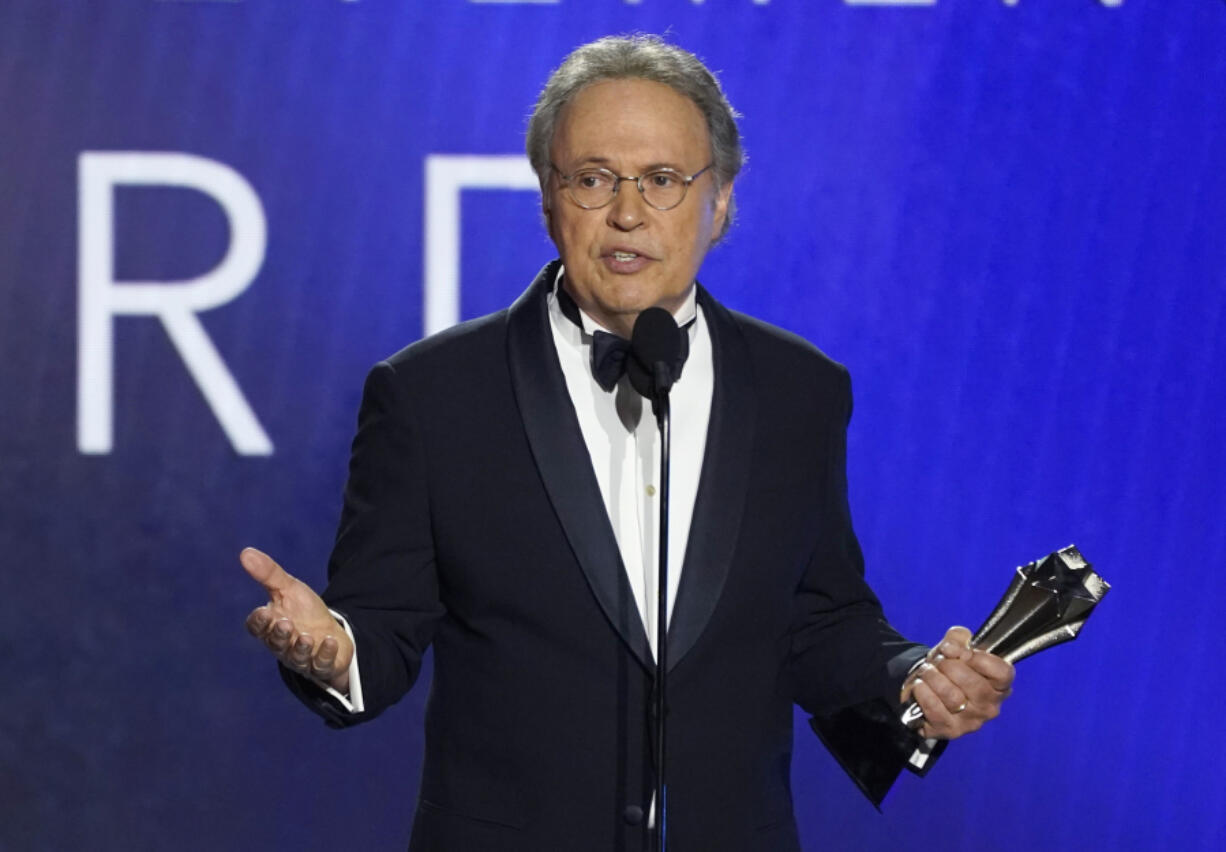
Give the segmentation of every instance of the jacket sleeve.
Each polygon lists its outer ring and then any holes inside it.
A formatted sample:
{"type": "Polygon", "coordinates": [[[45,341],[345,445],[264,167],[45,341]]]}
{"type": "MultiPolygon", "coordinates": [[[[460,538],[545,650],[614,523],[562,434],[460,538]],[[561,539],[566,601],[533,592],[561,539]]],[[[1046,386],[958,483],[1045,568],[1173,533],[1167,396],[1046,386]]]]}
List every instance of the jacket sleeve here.
{"type": "Polygon", "coordinates": [[[353,632],[363,691],[364,711],[351,714],[311,681],[283,668],[282,675],[293,692],[332,727],[345,727],[373,718],[400,698],[416,682],[422,659],[444,610],[440,600],[431,529],[426,455],[407,398],[404,380],[388,362],[381,362],[367,376],[353,445],[341,519],[328,570],[329,583],[322,597],[329,606],[344,615],[353,632]]]}
{"type": "Polygon", "coordinates": [[[839,368],[836,411],[827,431],[826,482],[822,490],[818,540],[794,600],[789,667],[796,703],[812,714],[811,725],[829,751],[877,808],[904,766],[916,769],[909,761],[917,749],[933,751],[924,765],[925,773],[945,743],[938,744],[936,750],[900,722],[899,690],[909,671],[926,654],[927,648],[904,639],[887,621],[878,600],[865,581],[863,557],[852,526],[847,493],[846,468],[846,429],[851,413],[851,383],[846,370],[839,368]]]}

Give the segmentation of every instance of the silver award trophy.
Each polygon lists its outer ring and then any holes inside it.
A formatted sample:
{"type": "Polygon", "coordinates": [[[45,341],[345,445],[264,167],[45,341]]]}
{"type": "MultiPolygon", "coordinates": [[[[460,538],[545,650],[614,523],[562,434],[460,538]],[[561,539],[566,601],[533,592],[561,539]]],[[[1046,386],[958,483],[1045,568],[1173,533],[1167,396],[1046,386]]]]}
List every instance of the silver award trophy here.
{"type": "MultiPolygon", "coordinates": [[[[971,647],[989,652],[1013,663],[1051,646],[1074,639],[1097,604],[1111,588],[1087,563],[1075,546],[1071,545],[1041,559],[1018,568],[1004,596],[971,640],[971,647]]],[[[917,703],[912,700],[903,711],[902,722],[915,731],[924,724],[924,716],[917,703]]]]}

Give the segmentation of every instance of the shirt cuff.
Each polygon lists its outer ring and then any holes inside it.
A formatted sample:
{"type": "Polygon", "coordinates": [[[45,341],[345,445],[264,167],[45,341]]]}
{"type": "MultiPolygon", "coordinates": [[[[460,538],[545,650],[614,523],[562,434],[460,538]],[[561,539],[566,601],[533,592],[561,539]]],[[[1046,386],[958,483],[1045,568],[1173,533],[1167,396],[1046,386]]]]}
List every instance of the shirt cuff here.
{"type": "Polygon", "coordinates": [[[328,694],[332,697],[348,712],[352,714],[358,714],[364,712],[364,704],[358,662],[358,656],[356,642],[353,632],[344,616],[335,610],[330,610],[331,614],[338,621],[353,645],[353,653],[348,669],[349,681],[348,696],[330,686],[322,685],[328,694]]]}

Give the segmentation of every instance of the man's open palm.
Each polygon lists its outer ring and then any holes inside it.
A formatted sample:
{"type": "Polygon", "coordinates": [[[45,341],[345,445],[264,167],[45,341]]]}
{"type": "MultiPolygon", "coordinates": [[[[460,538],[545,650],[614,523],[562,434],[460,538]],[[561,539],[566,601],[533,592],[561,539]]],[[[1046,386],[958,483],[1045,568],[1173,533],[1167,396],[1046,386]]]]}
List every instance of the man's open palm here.
{"type": "Polygon", "coordinates": [[[289,574],[269,556],[254,548],[245,548],[240,555],[240,562],[251,577],[264,587],[270,602],[252,611],[246,619],[247,630],[261,641],[289,668],[343,692],[348,691],[348,670],[353,654],[353,643],[319,596],[307,585],[289,574]]]}

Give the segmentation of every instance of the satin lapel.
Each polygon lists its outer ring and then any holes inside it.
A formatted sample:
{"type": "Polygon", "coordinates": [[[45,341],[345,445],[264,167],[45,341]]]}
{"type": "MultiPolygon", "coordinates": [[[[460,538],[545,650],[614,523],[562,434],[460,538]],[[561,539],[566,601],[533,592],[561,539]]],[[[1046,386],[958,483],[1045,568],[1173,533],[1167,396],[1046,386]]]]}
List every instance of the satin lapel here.
{"type": "Polygon", "coordinates": [[[731,315],[700,286],[698,296],[711,337],[715,379],[707,441],[678,594],[669,626],[669,667],[670,672],[692,648],[709,621],[721,594],[733,559],[746,502],[756,411],[756,401],[746,345],[731,315]]]}
{"type": "Polygon", "coordinates": [[[559,266],[557,261],[547,265],[530,288],[513,304],[508,313],[508,356],[512,385],[533,455],[551,502],[592,591],[606,617],[641,663],[648,669],[655,668],[647,637],[625,574],[616,541],[564,379],[550,331],[546,297],[553,284],[559,266]]]}

